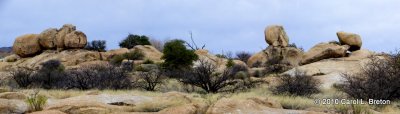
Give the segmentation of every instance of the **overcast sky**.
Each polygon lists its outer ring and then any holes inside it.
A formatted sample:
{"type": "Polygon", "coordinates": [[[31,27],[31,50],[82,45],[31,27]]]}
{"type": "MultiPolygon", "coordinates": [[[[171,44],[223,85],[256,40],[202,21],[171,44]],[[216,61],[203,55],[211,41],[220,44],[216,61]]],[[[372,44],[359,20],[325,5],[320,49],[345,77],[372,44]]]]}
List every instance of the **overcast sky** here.
{"type": "Polygon", "coordinates": [[[295,43],[303,48],[308,49],[318,43],[337,40],[336,31],[342,31],[353,32],[361,35],[363,42],[363,47],[375,51],[392,51],[400,47],[400,39],[398,35],[400,31],[400,0],[394,0],[280,0],[117,0],[0,0],[0,47],[12,45],[16,37],[28,33],[39,33],[47,28],[54,27],[58,28],[67,22],[75,25],[88,36],[88,40],[106,40],[108,49],[119,48],[118,43],[130,33],[150,36],[152,38],[161,40],[179,38],[189,40],[189,31],[193,31],[193,36],[198,44],[206,44],[206,48],[215,53],[220,53],[224,51],[242,51],[257,52],[267,47],[264,38],[264,30],[267,25],[278,24],[284,26],[291,43],[295,43]]]}

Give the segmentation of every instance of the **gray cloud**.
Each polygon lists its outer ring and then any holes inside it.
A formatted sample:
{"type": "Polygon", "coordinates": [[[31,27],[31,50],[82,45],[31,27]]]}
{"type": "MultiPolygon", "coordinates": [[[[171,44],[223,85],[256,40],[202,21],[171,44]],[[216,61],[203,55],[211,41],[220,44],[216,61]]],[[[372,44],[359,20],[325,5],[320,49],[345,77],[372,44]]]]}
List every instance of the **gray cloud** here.
{"type": "Polygon", "coordinates": [[[363,37],[363,47],[377,51],[387,51],[394,50],[400,41],[396,38],[400,17],[398,5],[400,1],[393,0],[355,0],[351,1],[345,0],[328,1],[314,0],[233,0],[192,0],[188,1],[182,0],[121,0],[117,1],[109,0],[29,0],[13,0],[0,3],[0,46],[11,46],[15,37],[27,33],[39,33],[43,30],[50,27],[60,27],[65,23],[75,24],[78,28],[86,33],[90,40],[99,39],[107,40],[108,48],[118,48],[118,42],[124,38],[128,33],[148,35],[156,39],[177,38],[188,40],[189,36],[188,31],[193,31],[194,37],[199,44],[206,44],[208,49],[216,53],[223,51],[238,51],[243,50],[256,52],[267,46],[264,40],[263,30],[267,25],[276,24],[284,25],[291,41],[307,49],[318,43],[337,39],[335,32],[341,30],[358,33],[363,37]]]}

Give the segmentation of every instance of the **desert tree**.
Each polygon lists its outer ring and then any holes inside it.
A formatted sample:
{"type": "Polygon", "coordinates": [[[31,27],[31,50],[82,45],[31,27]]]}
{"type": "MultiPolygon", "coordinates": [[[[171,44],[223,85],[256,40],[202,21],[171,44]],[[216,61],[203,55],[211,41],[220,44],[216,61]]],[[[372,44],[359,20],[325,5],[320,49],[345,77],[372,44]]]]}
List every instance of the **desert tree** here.
{"type": "Polygon", "coordinates": [[[137,79],[138,86],[148,91],[155,91],[156,87],[162,84],[165,79],[165,77],[163,73],[160,69],[154,69],[147,72],[139,72],[138,75],[138,81],[137,79]]]}
{"type": "Polygon", "coordinates": [[[17,69],[10,70],[9,73],[14,81],[17,83],[20,88],[27,88],[31,85],[32,81],[32,75],[35,73],[31,70],[26,68],[15,68],[17,69]]]}
{"type": "Polygon", "coordinates": [[[171,40],[164,45],[164,51],[163,49],[164,56],[163,54],[162,59],[164,59],[163,67],[169,69],[185,69],[190,68],[194,61],[198,59],[198,57],[194,52],[194,50],[190,50],[186,48],[184,44],[185,42],[182,40],[171,40]]]}
{"type": "Polygon", "coordinates": [[[249,52],[241,51],[236,53],[236,57],[237,59],[242,61],[246,63],[247,63],[248,59],[252,56],[249,52]]]}
{"type": "Polygon", "coordinates": [[[139,35],[129,34],[126,38],[119,43],[119,46],[122,48],[126,48],[130,49],[136,46],[137,45],[151,45],[151,44],[148,37],[144,35],[139,35]]]}
{"type": "Polygon", "coordinates": [[[85,49],[90,50],[102,52],[105,52],[106,50],[106,41],[104,40],[94,40],[88,43],[87,44],[85,47],[85,49]]]}

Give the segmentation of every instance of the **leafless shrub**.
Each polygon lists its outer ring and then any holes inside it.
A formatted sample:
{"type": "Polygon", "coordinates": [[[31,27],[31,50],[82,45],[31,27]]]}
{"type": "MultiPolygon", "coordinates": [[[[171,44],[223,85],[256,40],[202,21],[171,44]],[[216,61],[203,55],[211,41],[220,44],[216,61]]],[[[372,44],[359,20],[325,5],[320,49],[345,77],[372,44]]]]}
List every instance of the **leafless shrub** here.
{"type": "Polygon", "coordinates": [[[394,100],[400,98],[400,60],[399,53],[390,55],[389,59],[380,59],[375,57],[371,57],[370,60],[371,60],[366,66],[362,68],[361,72],[352,74],[348,73],[344,73],[341,75],[345,78],[345,82],[342,84],[340,84],[336,87],[340,90],[346,93],[350,96],[354,98],[365,99],[375,99],[394,100]]]}
{"type": "Polygon", "coordinates": [[[163,83],[163,82],[165,79],[165,77],[161,71],[157,69],[146,72],[141,72],[138,74],[138,78],[139,78],[137,82],[140,85],[138,86],[148,91],[154,91],[156,88],[158,86],[163,83]]]}
{"type": "Polygon", "coordinates": [[[241,51],[242,52],[237,52],[236,54],[236,58],[246,63],[247,63],[248,59],[252,56],[251,55],[249,52],[241,51]]]}
{"type": "Polygon", "coordinates": [[[292,76],[288,74],[285,74],[281,76],[278,78],[279,84],[276,86],[272,88],[273,93],[276,94],[285,94],[303,96],[308,96],[315,93],[318,93],[319,91],[320,82],[310,76],[309,76],[305,74],[307,73],[296,70],[292,76]]]}
{"type": "Polygon", "coordinates": [[[32,78],[31,80],[33,73],[33,71],[26,68],[19,68],[9,71],[9,73],[14,81],[17,83],[20,88],[27,88],[32,82],[32,78]]]}
{"type": "Polygon", "coordinates": [[[151,38],[150,41],[151,45],[153,46],[158,50],[162,52],[163,51],[164,43],[166,42],[155,39],[151,38]]]}
{"type": "Polygon", "coordinates": [[[246,80],[249,76],[245,73],[244,72],[242,76],[235,75],[237,74],[230,72],[235,70],[233,70],[227,69],[220,73],[216,71],[217,67],[215,65],[205,60],[200,60],[200,65],[191,70],[182,73],[181,77],[178,79],[184,84],[192,85],[194,86],[202,88],[205,92],[210,93],[225,92],[243,89],[243,88],[247,88],[249,86],[246,86],[247,82],[250,82],[250,80],[246,80]]]}

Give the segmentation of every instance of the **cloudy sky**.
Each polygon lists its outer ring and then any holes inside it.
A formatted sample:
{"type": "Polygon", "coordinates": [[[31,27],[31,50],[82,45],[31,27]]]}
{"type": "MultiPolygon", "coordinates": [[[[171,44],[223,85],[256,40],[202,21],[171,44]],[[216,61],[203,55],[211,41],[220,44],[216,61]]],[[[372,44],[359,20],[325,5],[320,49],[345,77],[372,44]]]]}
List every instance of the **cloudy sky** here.
{"type": "Polygon", "coordinates": [[[67,22],[76,25],[78,29],[86,33],[89,40],[106,40],[108,49],[118,48],[118,43],[129,34],[127,33],[146,35],[159,40],[179,38],[189,40],[189,31],[193,31],[193,36],[198,44],[206,44],[206,48],[215,53],[220,53],[224,51],[241,51],[258,52],[267,46],[264,39],[264,30],[267,25],[277,24],[283,25],[290,39],[290,42],[307,49],[320,42],[337,40],[336,31],[344,31],[357,33],[362,36],[363,47],[375,51],[392,51],[400,47],[400,39],[397,35],[400,31],[400,0],[394,0],[271,0],[117,0],[4,0],[0,0],[0,47],[12,45],[16,37],[27,33],[39,33],[45,29],[52,27],[60,27],[67,22]]]}

